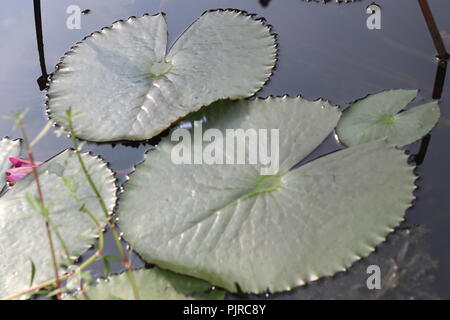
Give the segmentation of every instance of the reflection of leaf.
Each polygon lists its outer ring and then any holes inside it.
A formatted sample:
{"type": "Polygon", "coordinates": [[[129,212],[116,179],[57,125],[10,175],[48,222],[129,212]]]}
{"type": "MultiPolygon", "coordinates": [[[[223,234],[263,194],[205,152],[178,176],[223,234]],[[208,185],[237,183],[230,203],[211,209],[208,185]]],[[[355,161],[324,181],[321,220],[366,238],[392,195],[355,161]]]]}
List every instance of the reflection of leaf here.
{"type": "Polygon", "coordinates": [[[439,119],[440,113],[438,103],[434,102],[413,108],[399,113],[404,107],[412,101],[417,94],[417,90],[390,90],[369,96],[356,102],[344,111],[336,130],[340,140],[345,144],[350,146],[373,141],[387,137],[390,142],[399,146],[403,146],[413,142],[419,139],[428,133],[436,124],[439,119]]]}
{"type": "Polygon", "coordinates": [[[21,146],[20,140],[13,141],[6,138],[0,140],[0,192],[6,182],[5,175],[5,171],[11,167],[11,163],[9,160],[10,157],[18,157],[20,153],[21,146]]]}
{"type": "Polygon", "coordinates": [[[77,45],[64,57],[53,77],[48,93],[48,104],[51,115],[59,124],[66,125],[62,117],[67,108],[72,107],[74,114],[82,114],[74,123],[74,130],[79,137],[92,141],[144,140],[157,135],[178,119],[217,100],[226,98],[237,99],[250,96],[260,89],[269,77],[275,64],[276,54],[275,39],[270,30],[261,20],[254,20],[251,16],[239,11],[207,11],[185,31],[166,55],[167,27],[163,14],[134,18],[114,23],[112,27],[93,34],[77,45]]]}
{"type": "Polygon", "coordinates": [[[340,112],[322,100],[310,102],[300,98],[283,98],[257,99],[253,101],[223,102],[208,108],[197,117],[206,119],[204,128],[216,128],[223,132],[227,128],[279,129],[280,170],[274,176],[259,176],[258,165],[174,165],[171,160],[171,152],[175,143],[165,138],[138,168],[126,186],[119,207],[120,225],[125,237],[139,254],[146,260],[167,269],[201,278],[234,292],[237,283],[244,292],[281,291],[334,273],[348,267],[355,261],[369,254],[403,218],[406,209],[410,206],[415,178],[403,152],[383,141],[353,147],[322,157],[294,170],[287,170],[304,158],[324,140],[338,122],[340,112]]]}
{"type": "MultiPolygon", "coordinates": [[[[0,198],[0,298],[7,296],[28,288],[30,280],[30,259],[35,264],[34,284],[40,283],[52,279],[54,275],[43,217],[27,199],[32,199],[37,197],[36,187],[33,175],[29,175],[17,183],[0,198]]],[[[50,225],[61,235],[66,248],[55,238],[56,251],[58,263],[63,263],[67,262],[66,249],[71,258],[77,257],[93,244],[98,233],[96,226],[89,216],[80,209],[81,203],[93,213],[99,221],[106,224],[106,220],[95,195],[83,175],[74,152],[68,150],[45,163],[38,169],[45,205],[49,212],[50,225]],[[70,191],[65,180],[69,180],[75,189],[70,191]],[[77,196],[77,202],[72,194],[77,196]]],[[[84,160],[89,171],[97,185],[109,211],[113,209],[116,199],[116,189],[113,175],[104,162],[87,154],[82,154],[84,160]]]]}
{"type": "MultiPolygon", "coordinates": [[[[140,298],[143,300],[173,300],[196,299],[223,299],[225,295],[225,291],[216,289],[214,291],[209,284],[201,280],[196,279],[166,271],[155,267],[151,269],[142,269],[133,271],[138,287],[140,298]]],[[[101,279],[98,284],[87,287],[84,296],[80,293],[74,296],[67,296],[66,299],[84,299],[86,296],[93,300],[132,300],[134,296],[127,277],[126,272],[119,275],[114,275],[105,281],[101,279]]]]}
{"type": "MultiPolygon", "coordinates": [[[[424,243],[424,236],[426,232],[423,227],[415,226],[411,228],[403,228],[390,235],[387,241],[378,247],[376,252],[372,253],[368,258],[358,262],[346,272],[338,274],[334,277],[324,279],[305,288],[299,288],[289,294],[290,298],[301,299],[434,299],[438,298],[434,293],[433,286],[435,282],[435,273],[437,269],[437,262],[431,258],[424,243]],[[369,265],[378,265],[381,270],[381,290],[368,290],[366,284],[368,275],[366,271],[369,265]]],[[[284,298],[282,293],[274,298],[284,298]]]]}

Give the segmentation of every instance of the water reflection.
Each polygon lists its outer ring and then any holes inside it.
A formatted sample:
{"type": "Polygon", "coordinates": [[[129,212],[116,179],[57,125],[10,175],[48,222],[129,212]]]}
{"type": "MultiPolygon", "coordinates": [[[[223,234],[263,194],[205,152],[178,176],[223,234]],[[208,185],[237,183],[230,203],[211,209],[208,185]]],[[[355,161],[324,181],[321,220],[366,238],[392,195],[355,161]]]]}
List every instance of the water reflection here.
{"type": "Polygon", "coordinates": [[[260,3],[263,8],[264,6],[264,8],[268,6],[271,0],[259,0],[260,3]]]}
{"type": "MultiPolygon", "coordinates": [[[[447,61],[450,57],[449,53],[447,51],[429,5],[427,0],[418,0],[419,4],[427,26],[434,43],[437,53],[438,62],[434,85],[433,89],[432,98],[437,100],[441,99],[446,77],[447,61]]],[[[413,158],[417,166],[420,166],[423,162],[432,136],[428,133],[421,141],[419,151],[413,158]]]]}

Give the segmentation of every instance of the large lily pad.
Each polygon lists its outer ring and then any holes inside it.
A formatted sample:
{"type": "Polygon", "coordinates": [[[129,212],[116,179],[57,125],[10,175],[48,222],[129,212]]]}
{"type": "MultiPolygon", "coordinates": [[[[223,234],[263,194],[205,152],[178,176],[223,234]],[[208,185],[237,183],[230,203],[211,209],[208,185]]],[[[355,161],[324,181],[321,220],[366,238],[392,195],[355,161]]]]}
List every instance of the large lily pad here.
{"type": "Polygon", "coordinates": [[[9,160],[10,157],[18,157],[20,153],[21,147],[20,140],[15,140],[13,141],[9,139],[5,138],[0,140],[0,192],[6,182],[5,171],[11,167],[11,163],[9,160]]]}
{"type": "Polygon", "coordinates": [[[348,146],[374,141],[382,138],[386,138],[392,143],[398,146],[403,146],[411,143],[426,135],[436,124],[439,120],[440,114],[439,106],[437,101],[416,107],[403,112],[399,112],[408,105],[417,96],[417,90],[389,90],[377,94],[371,95],[364,99],[358,101],[351,105],[343,114],[336,129],[339,139],[348,146]]]}
{"type": "MultiPolygon", "coordinates": [[[[32,266],[33,262],[36,269],[34,281],[35,285],[54,278],[48,241],[44,224],[44,219],[31,200],[37,197],[36,185],[33,175],[29,175],[23,179],[19,181],[6,193],[0,199],[0,297],[5,297],[28,288],[30,283],[32,266]]],[[[40,180],[44,197],[44,202],[49,212],[49,217],[53,230],[57,231],[63,240],[61,243],[53,234],[58,262],[68,264],[67,254],[72,258],[76,258],[95,242],[98,231],[95,224],[88,215],[79,209],[83,205],[89,209],[101,223],[106,224],[106,220],[95,195],[83,175],[74,152],[67,150],[39,167],[40,180]]],[[[116,199],[115,179],[104,161],[84,153],[82,156],[91,175],[96,183],[108,209],[112,212],[116,199]]]]}
{"type": "Polygon", "coordinates": [[[186,30],[166,55],[167,29],[164,15],[146,16],[120,21],[86,38],[65,55],[53,76],[48,93],[48,105],[52,118],[63,127],[67,125],[63,119],[66,109],[71,107],[74,113],[83,115],[74,121],[74,129],[78,137],[92,141],[143,140],[157,135],[178,119],[219,99],[237,99],[250,96],[260,89],[269,77],[275,64],[276,56],[275,38],[262,20],[254,20],[251,16],[239,11],[220,10],[206,12],[186,30]]]}
{"type": "Polygon", "coordinates": [[[171,161],[171,153],[176,144],[166,137],[155,150],[151,151],[127,183],[119,205],[120,226],[130,244],[145,260],[171,270],[207,280],[211,283],[235,292],[238,286],[245,292],[282,291],[346,269],[355,261],[368,255],[402,219],[413,198],[415,177],[404,153],[383,140],[350,148],[322,157],[294,170],[288,170],[318,146],[334,128],[341,113],[323,100],[310,102],[300,98],[295,99],[284,97],[220,103],[207,109],[199,118],[205,119],[204,128],[232,128],[279,129],[280,170],[273,175],[261,176],[258,165],[203,165],[175,164],[171,161]]]}
{"type": "MultiPolygon", "coordinates": [[[[133,271],[138,288],[140,300],[181,300],[204,299],[223,299],[225,295],[224,290],[212,289],[210,284],[204,281],[166,271],[155,267],[151,269],[142,269],[133,271]]],[[[112,276],[106,280],[100,279],[98,284],[92,285],[85,288],[85,294],[68,295],[65,299],[71,300],[76,299],[83,300],[87,298],[94,300],[133,300],[134,297],[127,275],[124,273],[112,276]]]]}

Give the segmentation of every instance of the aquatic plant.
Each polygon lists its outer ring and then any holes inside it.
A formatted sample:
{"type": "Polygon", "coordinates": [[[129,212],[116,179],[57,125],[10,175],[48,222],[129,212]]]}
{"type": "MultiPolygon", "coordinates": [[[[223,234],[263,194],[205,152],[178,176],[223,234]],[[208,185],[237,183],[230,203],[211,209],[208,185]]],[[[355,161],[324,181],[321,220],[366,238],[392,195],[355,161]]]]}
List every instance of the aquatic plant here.
{"type": "Polygon", "coordinates": [[[33,163],[29,160],[13,157],[11,157],[8,159],[14,167],[5,171],[6,178],[8,182],[12,183],[22,179],[33,171],[33,168],[36,168],[44,163],[40,162],[33,163]]]}
{"type": "MultiPolygon", "coordinates": [[[[29,175],[19,181],[0,198],[0,240],[2,244],[0,267],[0,297],[6,297],[20,291],[30,288],[31,270],[34,268],[33,283],[40,283],[54,278],[51,255],[48,249],[43,221],[49,221],[51,232],[60,236],[55,244],[55,253],[59,262],[68,265],[72,265],[74,260],[96,241],[98,229],[94,222],[98,221],[102,227],[107,223],[95,196],[81,172],[74,151],[67,150],[47,161],[38,168],[41,190],[45,197],[45,208],[39,200],[34,175],[29,175]],[[86,215],[86,210],[90,211],[93,216],[86,215]],[[80,209],[82,204],[85,210],[80,209]]],[[[114,207],[116,200],[116,189],[113,174],[102,160],[84,153],[82,156],[90,173],[100,187],[100,192],[110,213],[114,207]]],[[[2,161],[11,154],[1,149],[2,161]]],[[[12,153],[17,154],[18,148],[17,142],[12,153]]]]}
{"type": "Polygon", "coordinates": [[[227,10],[218,10],[206,12],[186,30],[166,54],[167,26],[163,14],[130,18],[126,21],[119,21],[86,38],[75,46],[64,56],[52,78],[48,92],[48,107],[50,115],[59,124],[66,127],[63,117],[66,110],[70,107],[74,114],[82,114],[83,118],[74,119],[74,130],[77,137],[92,141],[145,140],[153,137],[187,114],[220,99],[238,99],[252,96],[268,79],[276,62],[276,51],[275,36],[270,33],[270,27],[241,11],[227,10]]]}
{"type": "MultiPolygon", "coordinates": [[[[144,300],[179,300],[202,299],[223,299],[226,291],[212,288],[210,284],[204,281],[177,274],[154,267],[150,269],[142,269],[133,271],[137,282],[140,296],[144,300]]],[[[87,286],[83,292],[78,292],[74,295],[68,295],[64,298],[68,300],[78,299],[85,300],[130,300],[135,299],[126,276],[123,272],[122,274],[110,276],[107,280],[100,280],[98,284],[91,286],[87,286]]]]}
{"type": "MultiPolygon", "coordinates": [[[[414,198],[415,176],[404,152],[396,147],[413,142],[429,132],[438,121],[439,109],[436,102],[399,113],[416,95],[416,91],[386,91],[356,102],[343,113],[324,99],[309,101],[300,97],[242,99],[253,95],[266,82],[275,64],[276,48],[275,39],[266,23],[240,11],[221,10],[206,12],[184,33],[166,55],[167,28],[162,14],[120,21],[85,39],[66,54],[53,76],[48,95],[49,115],[70,138],[74,147],[41,164],[32,159],[31,143],[24,143],[30,160],[15,163],[33,171],[1,195],[0,202],[0,240],[2,244],[0,267],[0,297],[15,298],[41,293],[78,299],[224,298],[224,291],[210,289],[214,285],[232,292],[276,292],[289,289],[347,269],[356,261],[369,255],[403,219],[414,198]],[[176,143],[166,136],[138,167],[125,186],[117,211],[124,238],[143,259],[158,266],[147,270],[134,270],[119,235],[113,215],[117,190],[114,175],[103,160],[82,152],[78,138],[96,141],[143,140],[152,137],[174,124],[172,132],[181,127],[194,131],[198,124],[225,135],[227,129],[279,130],[279,166],[269,175],[261,175],[261,164],[176,164],[170,159],[176,143]],[[349,147],[311,161],[304,160],[336,129],[342,141],[349,147]],[[94,261],[104,261],[107,280],[93,285],[86,269],[94,261]],[[105,225],[111,230],[121,258],[103,256],[105,225]],[[75,259],[97,240],[97,251],[77,267],[75,259]],[[110,275],[109,259],[121,261],[125,272],[119,275],[110,275]],[[56,238],[54,247],[45,245],[45,230],[49,239],[56,238]]],[[[20,140],[2,139],[0,143],[0,171],[13,173],[8,159],[20,156],[20,140]]],[[[203,148],[213,142],[193,139],[190,144],[203,148]]],[[[1,174],[0,184],[6,184],[5,176],[1,174]]]]}
{"type": "Polygon", "coordinates": [[[391,143],[400,147],[411,143],[421,138],[425,135],[435,126],[439,119],[440,113],[438,102],[436,101],[429,103],[400,112],[404,108],[417,96],[418,90],[389,90],[374,94],[369,96],[352,104],[349,108],[345,110],[341,119],[338,124],[336,131],[341,142],[349,146],[365,143],[385,138],[391,143]]]}
{"type": "Polygon", "coordinates": [[[295,169],[289,170],[316,148],[332,132],[340,117],[340,111],[323,100],[312,102],[299,98],[282,97],[233,102],[222,102],[208,108],[196,118],[205,120],[204,127],[222,130],[233,128],[275,128],[280,130],[280,170],[269,176],[260,176],[259,165],[175,164],[170,159],[175,142],[165,137],[155,150],[149,152],[145,161],[138,166],[125,186],[118,209],[119,223],[125,238],[144,259],[161,267],[200,278],[233,292],[238,291],[237,284],[243,292],[261,293],[267,290],[274,292],[290,289],[346,269],[355,261],[367,256],[403,220],[406,209],[411,206],[416,178],[404,152],[383,140],[348,148],[317,159],[295,169]]]}

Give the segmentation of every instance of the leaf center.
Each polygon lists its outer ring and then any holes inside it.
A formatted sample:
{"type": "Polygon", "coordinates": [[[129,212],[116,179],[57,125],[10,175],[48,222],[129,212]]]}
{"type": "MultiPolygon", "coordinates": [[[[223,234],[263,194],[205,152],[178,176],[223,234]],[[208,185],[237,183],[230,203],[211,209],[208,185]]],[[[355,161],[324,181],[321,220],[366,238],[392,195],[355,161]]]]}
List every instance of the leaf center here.
{"type": "Polygon", "coordinates": [[[392,115],[386,114],[382,116],[381,116],[379,120],[379,123],[387,125],[391,125],[395,123],[395,117],[392,115]]]}
{"type": "Polygon", "coordinates": [[[151,65],[150,72],[154,77],[158,77],[167,74],[171,69],[173,65],[164,58],[161,59],[156,61],[151,65]]]}
{"type": "Polygon", "coordinates": [[[251,193],[255,194],[267,192],[271,192],[277,190],[282,184],[281,180],[281,176],[277,175],[263,175],[265,176],[260,176],[256,182],[253,188],[253,192],[251,193]]]}

